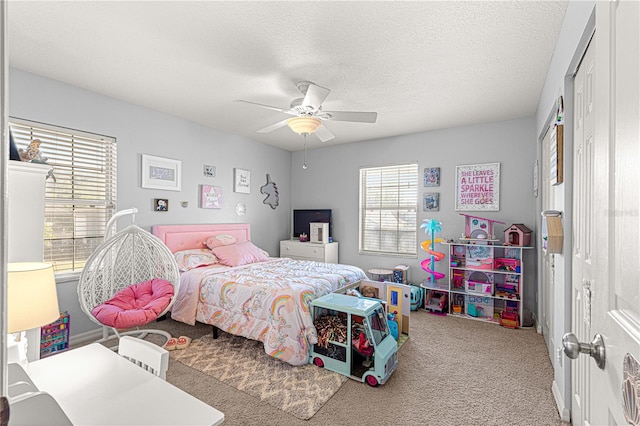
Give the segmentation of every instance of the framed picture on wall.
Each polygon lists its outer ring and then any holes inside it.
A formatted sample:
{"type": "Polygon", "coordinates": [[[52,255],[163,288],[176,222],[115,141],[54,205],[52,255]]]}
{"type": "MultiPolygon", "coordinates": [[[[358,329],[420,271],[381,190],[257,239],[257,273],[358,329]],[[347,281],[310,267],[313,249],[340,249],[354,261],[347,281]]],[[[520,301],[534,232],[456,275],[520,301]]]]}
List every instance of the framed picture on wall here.
{"type": "Polygon", "coordinates": [[[142,188],[177,191],[181,191],[181,161],[172,159],[142,154],[141,181],[142,188]]]}
{"type": "Polygon", "coordinates": [[[499,211],[500,163],[488,163],[484,164],[462,165],[456,166],[456,187],[455,210],[460,211],[499,211]]]}
{"type": "Polygon", "coordinates": [[[210,209],[218,209],[222,208],[222,187],[217,186],[205,185],[201,185],[201,208],[210,209]]]}
{"type": "Polygon", "coordinates": [[[554,125],[550,138],[550,175],[551,185],[557,185],[563,183],[563,124],[554,125]]]}
{"type": "Polygon", "coordinates": [[[440,186],[440,167],[434,167],[432,168],[424,168],[424,187],[436,187],[440,186]]]}
{"type": "Polygon", "coordinates": [[[439,193],[425,193],[423,197],[423,211],[439,211],[439,193]]]}
{"type": "Polygon", "coordinates": [[[169,200],[167,199],[154,199],[154,211],[165,212],[169,210],[169,200]]]}
{"type": "Polygon", "coordinates": [[[241,193],[250,193],[250,171],[238,168],[234,168],[234,192],[241,193]]]}

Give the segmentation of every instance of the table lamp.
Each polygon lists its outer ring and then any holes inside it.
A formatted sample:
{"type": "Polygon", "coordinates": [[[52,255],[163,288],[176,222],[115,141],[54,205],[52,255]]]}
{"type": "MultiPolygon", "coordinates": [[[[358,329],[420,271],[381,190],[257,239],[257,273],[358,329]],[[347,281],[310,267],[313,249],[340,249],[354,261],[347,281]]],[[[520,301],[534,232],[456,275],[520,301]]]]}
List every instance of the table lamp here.
{"type": "Polygon", "coordinates": [[[27,341],[22,332],[51,323],[60,317],[54,272],[51,264],[35,262],[8,263],[7,314],[7,332],[16,334],[10,335],[8,345],[8,362],[17,362],[26,368],[27,364],[27,341]]]}

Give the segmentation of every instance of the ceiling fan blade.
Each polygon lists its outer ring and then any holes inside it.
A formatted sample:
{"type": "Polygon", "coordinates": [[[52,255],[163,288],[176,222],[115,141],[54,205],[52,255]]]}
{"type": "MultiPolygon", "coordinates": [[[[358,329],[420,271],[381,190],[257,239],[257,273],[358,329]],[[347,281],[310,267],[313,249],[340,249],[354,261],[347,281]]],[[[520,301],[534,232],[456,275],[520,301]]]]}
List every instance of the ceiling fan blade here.
{"type": "Polygon", "coordinates": [[[268,133],[279,128],[283,127],[287,125],[287,119],[284,120],[279,122],[261,129],[257,130],[257,133],[268,133]]]}
{"type": "Polygon", "coordinates": [[[335,136],[323,125],[322,125],[315,131],[315,135],[319,138],[321,142],[326,142],[335,138],[335,136]]]}
{"type": "Polygon", "coordinates": [[[288,110],[283,109],[278,107],[271,106],[250,101],[242,100],[235,100],[235,102],[247,103],[250,104],[255,105],[260,107],[277,111],[282,112],[288,113],[288,110]]]}
{"type": "Polygon", "coordinates": [[[377,112],[367,112],[333,111],[322,111],[323,114],[327,114],[331,117],[327,119],[338,121],[359,122],[366,123],[375,123],[377,119],[377,112]]]}
{"type": "Polygon", "coordinates": [[[324,101],[331,91],[323,87],[310,83],[308,87],[304,98],[302,104],[303,107],[311,107],[314,111],[319,109],[323,101],[324,101]]]}

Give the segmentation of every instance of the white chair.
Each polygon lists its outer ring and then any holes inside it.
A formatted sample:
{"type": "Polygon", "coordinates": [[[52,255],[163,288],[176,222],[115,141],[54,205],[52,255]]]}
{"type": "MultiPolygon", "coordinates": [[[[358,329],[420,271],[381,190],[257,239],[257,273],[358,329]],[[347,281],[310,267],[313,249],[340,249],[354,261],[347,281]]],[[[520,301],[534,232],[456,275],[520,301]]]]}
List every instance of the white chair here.
{"type": "MultiPolygon", "coordinates": [[[[8,379],[8,401],[10,404],[10,417],[8,422],[8,426],[29,425],[50,425],[71,426],[72,423],[54,398],[49,394],[38,389],[22,366],[16,363],[9,363],[7,367],[8,379]]],[[[2,426],[7,424],[3,421],[2,426]]]]}
{"type": "Polygon", "coordinates": [[[145,370],[159,377],[166,381],[166,373],[168,369],[169,357],[169,352],[163,348],[157,345],[147,341],[130,336],[122,336],[119,341],[118,354],[124,357],[145,370]]]}
{"type": "MultiPolygon", "coordinates": [[[[81,308],[93,322],[103,326],[103,338],[98,342],[103,342],[115,337],[119,338],[125,335],[134,335],[142,339],[149,333],[163,335],[167,340],[171,338],[170,334],[162,330],[152,329],[138,329],[151,321],[147,320],[135,325],[136,329],[123,332],[114,327],[108,327],[95,317],[93,313],[94,308],[108,301],[119,291],[134,284],[157,278],[169,281],[174,286],[174,293],[168,305],[156,318],[161,318],[169,311],[178,293],[180,274],[176,260],[171,252],[160,239],[135,225],[130,225],[123,230],[107,238],[99,245],[86,262],[80,276],[78,284],[78,295],[81,308]],[[109,328],[115,335],[110,336],[108,332],[109,328]]],[[[128,214],[135,215],[137,208],[116,212],[107,225],[106,237],[111,234],[117,218],[128,214]]]]}

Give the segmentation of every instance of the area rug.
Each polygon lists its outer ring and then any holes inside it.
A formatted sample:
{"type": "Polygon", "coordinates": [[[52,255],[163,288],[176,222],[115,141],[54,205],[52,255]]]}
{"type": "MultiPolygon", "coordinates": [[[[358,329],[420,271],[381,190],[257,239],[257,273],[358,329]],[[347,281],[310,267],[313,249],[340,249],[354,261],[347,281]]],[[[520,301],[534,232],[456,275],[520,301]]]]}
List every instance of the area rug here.
{"type": "Polygon", "coordinates": [[[323,369],[311,364],[295,367],[264,354],[262,342],[222,333],[219,338],[214,340],[210,334],[192,341],[187,349],[170,351],[172,358],[186,365],[265,402],[274,407],[303,420],[308,420],[325,404],[348,378],[342,375],[323,369]]]}

